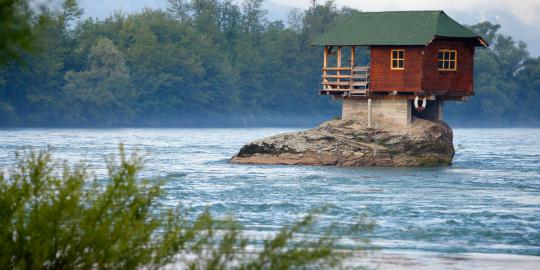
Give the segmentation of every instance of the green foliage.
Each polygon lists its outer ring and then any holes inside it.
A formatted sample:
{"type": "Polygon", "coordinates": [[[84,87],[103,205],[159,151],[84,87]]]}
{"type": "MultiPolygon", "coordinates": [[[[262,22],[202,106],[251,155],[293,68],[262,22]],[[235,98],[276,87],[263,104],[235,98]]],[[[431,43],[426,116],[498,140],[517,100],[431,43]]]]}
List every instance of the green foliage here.
{"type": "MultiPolygon", "coordinates": [[[[89,18],[81,21],[82,11],[73,0],[65,0],[59,11],[41,10],[37,15],[28,9],[25,0],[1,0],[0,33],[0,78],[0,126],[202,126],[314,124],[339,113],[339,103],[316,95],[320,85],[322,48],[309,46],[314,38],[348,15],[359,11],[349,8],[337,9],[333,1],[319,2],[314,0],[308,9],[291,11],[287,22],[268,20],[261,0],[245,0],[239,3],[231,0],[170,0],[167,10],[147,10],[127,15],[118,13],[102,20],[89,18]],[[124,67],[121,72],[108,75],[101,72],[111,67],[96,68],[95,57],[107,57],[107,51],[117,55],[115,62],[124,67]],[[110,40],[96,56],[95,48],[101,40],[110,40]],[[6,61],[20,58],[24,65],[6,61]],[[35,51],[30,56],[25,52],[30,46],[35,51]],[[303,122],[297,119],[311,119],[303,122]]],[[[445,118],[460,125],[540,125],[536,113],[539,87],[534,83],[540,76],[525,45],[499,33],[500,26],[485,22],[470,27],[492,45],[487,49],[477,49],[475,65],[475,95],[467,102],[447,102],[445,118]]],[[[357,55],[363,65],[369,60],[367,49],[357,55]]]]}
{"type": "Polygon", "coordinates": [[[339,110],[338,104],[324,98],[317,98],[315,90],[319,87],[321,50],[308,45],[313,36],[326,29],[341,14],[330,1],[323,6],[316,4],[309,10],[297,15],[302,24],[300,33],[288,28],[280,21],[268,22],[261,0],[247,0],[239,4],[229,1],[207,0],[170,0],[167,11],[145,10],[138,14],[122,15],[116,14],[104,20],[87,19],[74,24],[82,14],[74,1],[65,0],[62,10],[55,12],[43,10],[43,25],[34,25],[38,52],[26,57],[28,64],[25,69],[13,63],[5,67],[5,83],[0,86],[0,99],[6,112],[0,116],[6,119],[0,125],[49,126],[91,126],[146,125],[174,126],[197,125],[284,124],[279,118],[296,117],[324,119],[326,114],[336,114],[339,110]],[[126,68],[121,80],[101,72],[95,66],[95,48],[101,40],[109,40],[107,50],[122,56],[126,68]]]}
{"type": "Polygon", "coordinates": [[[86,182],[91,180],[84,166],[78,166],[71,168],[64,164],[62,174],[54,174],[54,168],[61,164],[54,163],[48,152],[38,152],[22,156],[16,169],[11,172],[9,178],[0,177],[0,204],[2,211],[0,217],[1,224],[0,228],[0,264],[2,269],[65,269],[120,268],[133,269],[143,264],[159,265],[166,261],[167,257],[158,257],[153,255],[171,248],[171,241],[174,228],[167,222],[174,221],[171,211],[162,217],[151,214],[151,208],[162,191],[159,186],[150,186],[147,182],[140,184],[135,179],[136,173],[140,168],[140,158],[134,157],[128,161],[122,153],[120,164],[110,162],[109,169],[110,180],[104,187],[95,179],[91,185],[86,182]],[[154,231],[160,227],[166,228],[163,234],[154,235],[154,231]]]}
{"type": "Polygon", "coordinates": [[[32,31],[31,16],[27,2],[18,0],[0,0],[0,66],[13,59],[17,60],[21,60],[23,53],[32,49],[31,39],[32,31]]]}
{"type": "Polygon", "coordinates": [[[107,39],[100,39],[91,49],[89,57],[89,66],[87,70],[78,72],[68,71],[65,76],[66,83],[64,87],[64,92],[65,102],[71,107],[71,115],[65,121],[81,121],[100,122],[106,123],[112,119],[122,117],[129,121],[129,115],[123,115],[127,110],[122,107],[132,102],[134,95],[131,90],[130,83],[131,78],[126,66],[123,54],[115,47],[111,40],[107,39]]]}
{"type": "MultiPolygon", "coordinates": [[[[348,253],[337,251],[336,246],[340,237],[336,235],[337,226],[322,228],[324,235],[307,239],[302,235],[322,226],[315,221],[316,211],[299,222],[281,229],[275,236],[264,241],[260,250],[249,249],[247,244],[256,243],[242,235],[242,227],[231,218],[218,220],[207,211],[190,220],[182,208],[169,209],[158,203],[164,192],[160,182],[139,179],[136,174],[142,169],[142,158],[136,155],[126,156],[121,146],[119,159],[108,159],[109,179],[98,179],[91,176],[85,165],[70,166],[66,163],[59,163],[52,158],[49,151],[29,152],[18,156],[19,162],[7,176],[0,175],[0,269],[157,269],[169,265],[191,269],[324,269],[337,265],[348,253]]],[[[369,232],[373,227],[372,223],[362,220],[355,226],[350,227],[346,233],[348,237],[369,232]]]]}
{"type": "Polygon", "coordinates": [[[500,26],[485,22],[470,27],[472,30],[483,36],[490,45],[490,49],[476,49],[474,69],[475,75],[475,95],[466,103],[449,103],[446,117],[452,121],[467,125],[481,125],[487,123],[491,125],[508,125],[512,126],[521,125],[540,125],[540,121],[535,117],[538,107],[540,88],[533,83],[540,78],[540,74],[534,67],[535,58],[530,58],[525,44],[521,42],[515,42],[511,37],[502,35],[498,33],[500,26]]]}

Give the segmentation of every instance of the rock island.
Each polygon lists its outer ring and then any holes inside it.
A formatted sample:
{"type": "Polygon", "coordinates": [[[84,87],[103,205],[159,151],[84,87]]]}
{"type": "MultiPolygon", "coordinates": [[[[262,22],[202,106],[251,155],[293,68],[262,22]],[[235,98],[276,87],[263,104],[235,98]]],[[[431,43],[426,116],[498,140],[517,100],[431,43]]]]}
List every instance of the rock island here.
{"type": "Polygon", "coordinates": [[[442,11],[395,11],[391,12],[357,12],[316,39],[312,45],[323,47],[322,89],[318,91],[320,95],[326,95],[342,102],[342,119],[328,121],[315,128],[306,131],[278,135],[248,143],[230,160],[235,163],[328,165],[349,166],[418,166],[451,165],[454,154],[452,129],[443,121],[443,103],[449,101],[465,101],[474,94],[473,85],[473,67],[475,48],[488,45],[482,38],[458,23],[442,11]]]}

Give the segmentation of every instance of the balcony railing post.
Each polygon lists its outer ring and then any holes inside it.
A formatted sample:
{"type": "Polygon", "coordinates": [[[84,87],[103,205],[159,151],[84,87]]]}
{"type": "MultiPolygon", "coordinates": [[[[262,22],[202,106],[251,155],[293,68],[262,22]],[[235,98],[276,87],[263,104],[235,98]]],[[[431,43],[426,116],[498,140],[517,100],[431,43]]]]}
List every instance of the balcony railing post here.
{"type": "MultiPolygon", "coordinates": [[[[324,48],[324,53],[323,70],[323,83],[327,83],[328,82],[327,75],[328,57],[328,48],[326,45],[324,48]]],[[[323,89],[326,89],[327,87],[327,85],[323,85],[323,89]]]]}
{"type": "Polygon", "coordinates": [[[354,80],[353,77],[355,62],[355,46],[351,46],[350,65],[350,73],[349,86],[349,90],[352,90],[353,88],[352,84],[354,80]]]}
{"type": "Polygon", "coordinates": [[[341,70],[340,72],[341,64],[341,51],[342,47],[338,47],[337,50],[337,83],[337,89],[340,89],[340,85],[341,79],[340,80],[341,70]]]}

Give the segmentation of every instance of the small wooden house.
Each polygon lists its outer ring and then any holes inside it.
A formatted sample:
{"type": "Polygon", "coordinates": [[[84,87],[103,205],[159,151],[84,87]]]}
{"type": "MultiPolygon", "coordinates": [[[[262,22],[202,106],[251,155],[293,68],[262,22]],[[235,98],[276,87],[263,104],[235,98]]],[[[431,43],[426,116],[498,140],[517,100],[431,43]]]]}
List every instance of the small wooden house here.
{"type": "Polygon", "coordinates": [[[481,46],[487,47],[487,43],[473,32],[456,22],[442,11],[396,11],[394,12],[360,12],[352,15],[316,39],[312,45],[324,46],[324,58],[322,72],[322,89],[319,93],[343,100],[342,118],[358,118],[367,119],[369,124],[379,118],[385,118],[405,126],[410,124],[414,117],[442,119],[442,105],[445,100],[463,101],[474,94],[473,83],[474,47],[481,46]],[[368,63],[363,65],[359,56],[362,49],[367,50],[368,63]]]}

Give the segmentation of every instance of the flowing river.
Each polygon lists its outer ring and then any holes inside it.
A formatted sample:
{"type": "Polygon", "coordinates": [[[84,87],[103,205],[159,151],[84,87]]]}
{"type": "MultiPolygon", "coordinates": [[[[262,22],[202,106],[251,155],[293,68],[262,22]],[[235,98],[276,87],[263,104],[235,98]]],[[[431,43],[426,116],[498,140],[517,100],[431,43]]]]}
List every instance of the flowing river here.
{"type": "Polygon", "coordinates": [[[454,129],[456,153],[453,166],[447,167],[423,168],[350,168],[330,167],[237,165],[228,163],[228,159],[246,142],[274,134],[296,130],[280,128],[240,128],[234,129],[0,129],[0,168],[5,172],[16,162],[15,151],[29,148],[40,149],[52,146],[54,157],[71,161],[86,161],[100,178],[106,176],[105,157],[118,152],[118,143],[124,143],[128,151],[136,149],[145,154],[147,162],[142,177],[166,180],[167,196],[162,200],[165,205],[183,204],[192,208],[195,213],[208,207],[217,215],[232,214],[244,225],[249,233],[265,235],[273,232],[315,208],[329,205],[329,211],[321,217],[321,222],[338,222],[344,225],[354,222],[359,215],[365,214],[378,225],[370,238],[377,247],[398,252],[477,253],[496,253],[540,256],[540,129],[454,129]]]}

